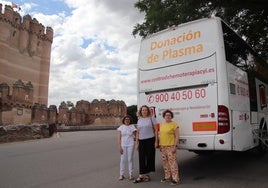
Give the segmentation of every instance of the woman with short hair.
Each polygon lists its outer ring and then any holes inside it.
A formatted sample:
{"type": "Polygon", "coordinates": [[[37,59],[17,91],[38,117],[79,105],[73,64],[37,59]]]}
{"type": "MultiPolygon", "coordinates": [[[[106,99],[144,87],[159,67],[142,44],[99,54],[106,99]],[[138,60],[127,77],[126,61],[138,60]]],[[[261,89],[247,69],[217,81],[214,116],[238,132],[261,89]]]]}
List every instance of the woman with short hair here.
{"type": "Polygon", "coordinates": [[[179,184],[180,179],[179,178],[178,165],[176,153],[177,149],[177,145],[179,140],[179,129],[178,124],[174,121],[172,120],[174,116],[172,111],[170,110],[165,110],[162,115],[165,121],[160,124],[159,131],[159,142],[160,150],[162,154],[162,160],[165,177],[160,181],[163,182],[163,183],[169,181],[171,182],[171,185],[175,185],[179,184]]]}

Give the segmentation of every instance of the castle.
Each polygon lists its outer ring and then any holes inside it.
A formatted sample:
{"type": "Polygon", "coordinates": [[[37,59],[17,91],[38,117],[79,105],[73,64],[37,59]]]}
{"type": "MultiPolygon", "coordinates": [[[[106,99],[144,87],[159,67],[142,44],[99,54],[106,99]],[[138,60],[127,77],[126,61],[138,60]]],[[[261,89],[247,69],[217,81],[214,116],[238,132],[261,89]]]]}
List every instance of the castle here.
{"type": "Polygon", "coordinates": [[[0,4],[0,125],[19,124],[45,123],[49,124],[80,125],[86,125],[90,124],[99,125],[118,125],[122,122],[120,120],[126,113],[126,104],[122,101],[117,101],[113,100],[109,101],[102,99],[100,101],[96,99],[91,102],[81,100],[77,102],[75,107],[70,110],[64,102],[60,105],[58,111],[56,105],[50,105],[47,109],[48,97],[49,75],[51,48],[53,40],[53,29],[50,27],[45,27],[34,18],[32,19],[30,15],[27,15],[22,18],[19,13],[13,10],[11,6],[6,5],[4,11],[2,9],[2,4],[0,4]]]}

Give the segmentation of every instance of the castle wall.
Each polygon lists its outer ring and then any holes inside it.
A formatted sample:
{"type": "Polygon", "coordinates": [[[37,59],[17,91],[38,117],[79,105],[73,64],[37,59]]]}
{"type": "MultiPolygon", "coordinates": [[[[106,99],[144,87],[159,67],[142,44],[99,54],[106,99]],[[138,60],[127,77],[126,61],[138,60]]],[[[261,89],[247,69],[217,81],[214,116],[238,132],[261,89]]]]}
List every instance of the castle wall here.
{"type": "Polygon", "coordinates": [[[2,117],[0,123],[1,121],[1,125],[5,125],[14,124],[14,116],[13,118],[14,114],[14,110],[9,110],[11,111],[5,111],[1,112],[2,116],[1,114],[2,117]]]}
{"type": "Polygon", "coordinates": [[[98,125],[121,125],[121,119],[126,115],[127,111],[126,104],[122,101],[114,101],[116,100],[107,101],[103,99],[99,100],[95,99],[91,103],[87,101],[82,100],[77,102],[75,107],[68,109],[67,105],[64,101],[60,104],[58,112],[56,105],[51,105],[48,109],[46,105],[35,103],[33,106],[32,93],[34,92],[32,82],[25,83],[18,79],[13,85],[12,89],[10,89],[10,86],[5,83],[0,83],[0,125],[25,124],[47,124],[51,125],[54,124],[70,126],[89,125],[89,124],[98,125]]]}
{"type": "Polygon", "coordinates": [[[32,109],[32,123],[38,123],[42,124],[44,123],[48,123],[48,113],[49,111],[46,106],[37,104],[35,104],[32,109]]]}
{"type": "Polygon", "coordinates": [[[94,122],[93,124],[99,126],[104,126],[108,125],[113,126],[118,126],[122,124],[122,117],[117,117],[112,116],[108,117],[97,117],[94,122]]]}
{"type": "Polygon", "coordinates": [[[48,123],[49,125],[54,124],[58,123],[57,122],[57,117],[58,119],[57,114],[57,107],[54,105],[50,105],[50,106],[48,110],[48,123]]]}
{"type": "Polygon", "coordinates": [[[63,124],[65,125],[69,123],[69,118],[68,109],[66,103],[61,103],[61,105],[59,107],[58,120],[58,124],[62,125],[63,124]]]}
{"type": "Polygon", "coordinates": [[[2,123],[3,125],[20,124],[28,125],[31,124],[31,109],[29,109],[22,107],[13,107],[12,110],[8,111],[6,111],[2,112],[2,123]]]}
{"type": "Polygon", "coordinates": [[[31,109],[26,108],[22,107],[17,107],[12,109],[14,116],[14,124],[22,124],[27,125],[31,124],[31,109]]]}

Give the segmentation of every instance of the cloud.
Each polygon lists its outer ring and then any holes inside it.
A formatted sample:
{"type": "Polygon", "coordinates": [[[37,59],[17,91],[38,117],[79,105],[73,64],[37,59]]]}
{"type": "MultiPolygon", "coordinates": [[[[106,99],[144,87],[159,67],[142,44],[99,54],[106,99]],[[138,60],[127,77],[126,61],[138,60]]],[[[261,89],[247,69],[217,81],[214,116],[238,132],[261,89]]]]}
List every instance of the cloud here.
{"type": "Polygon", "coordinates": [[[55,38],[53,45],[51,78],[50,87],[49,103],[53,104],[68,100],[75,102],[81,99],[91,101],[94,99],[119,100],[124,100],[129,105],[136,104],[137,96],[137,85],[136,70],[138,57],[139,45],[140,40],[135,38],[131,35],[137,13],[133,6],[134,1],[123,1],[115,3],[111,1],[74,1],[65,1],[72,10],[71,16],[65,18],[61,24],[63,28],[58,28],[59,36],[55,38]],[[53,72],[53,65],[57,65],[55,70],[53,72]],[[54,92],[58,87],[61,91],[54,92]],[[65,96],[59,100],[58,96],[65,96]],[[58,68],[62,68],[62,71],[58,71],[58,68]],[[57,79],[53,79],[54,75],[57,79]],[[84,79],[86,77],[91,79],[84,79]]]}

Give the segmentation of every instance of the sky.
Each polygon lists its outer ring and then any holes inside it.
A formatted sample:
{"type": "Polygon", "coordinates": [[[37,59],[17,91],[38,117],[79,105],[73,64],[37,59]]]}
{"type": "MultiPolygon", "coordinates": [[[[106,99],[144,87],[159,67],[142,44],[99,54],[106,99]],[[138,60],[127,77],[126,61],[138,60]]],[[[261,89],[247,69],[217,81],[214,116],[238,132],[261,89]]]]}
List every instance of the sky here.
{"type": "Polygon", "coordinates": [[[50,69],[49,88],[48,105],[54,105],[59,106],[62,101],[71,101],[75,105],[77,101],[84,100],[91,102],[95,99],[116,100],[123,100],[128,106],[137,104],[137,64],[141,38],[139,36],[133,37],[132,30],[137,23],[142,23],[144,16],[133,5],[138,0],[35,0],[22,0],[6,1],[0,0],[1,5],[11,5],[12,1],[22,9],[18,11],[22,17],[27,14],[36,19],[46,27],[53,27],[54,35],[51,53],[50,69]]]}

